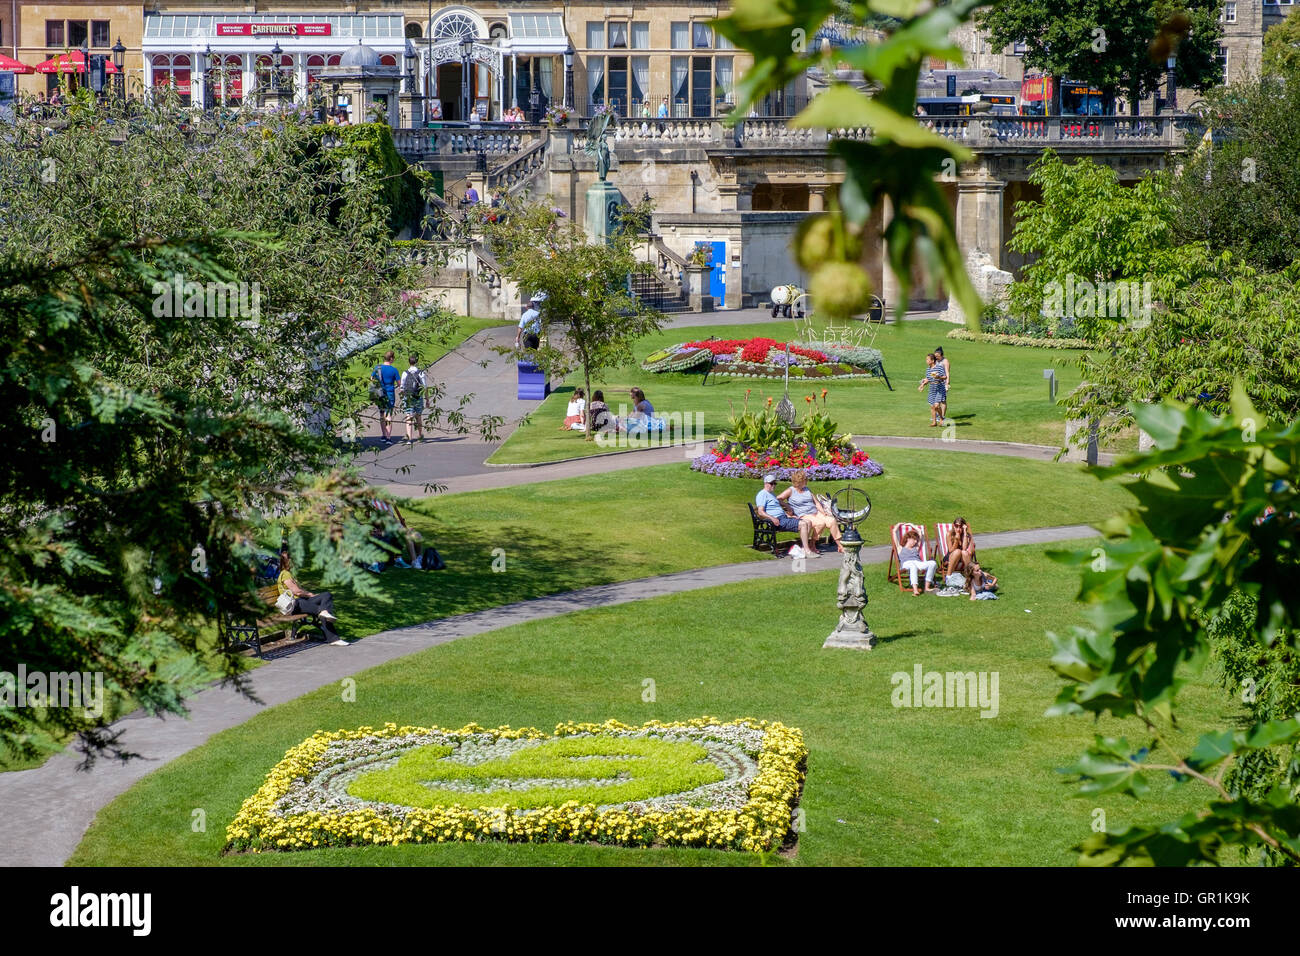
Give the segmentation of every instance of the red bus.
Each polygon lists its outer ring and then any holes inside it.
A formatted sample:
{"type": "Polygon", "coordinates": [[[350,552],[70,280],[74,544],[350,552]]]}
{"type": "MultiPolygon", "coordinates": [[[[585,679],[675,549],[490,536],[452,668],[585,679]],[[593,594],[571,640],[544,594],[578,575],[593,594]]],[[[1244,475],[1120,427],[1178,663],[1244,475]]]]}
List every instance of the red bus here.
{"type": "Polygon", "coordinates": [[[1020,101],[1020,111],[1022,115],[1038,116],[1049,115],[1074,116],[1093,116],[1113,113],[1113,104],[1102,90],[1083,82],[1057,78],[1048,74],[1028,73],[1022,81],[1020,101]]]}

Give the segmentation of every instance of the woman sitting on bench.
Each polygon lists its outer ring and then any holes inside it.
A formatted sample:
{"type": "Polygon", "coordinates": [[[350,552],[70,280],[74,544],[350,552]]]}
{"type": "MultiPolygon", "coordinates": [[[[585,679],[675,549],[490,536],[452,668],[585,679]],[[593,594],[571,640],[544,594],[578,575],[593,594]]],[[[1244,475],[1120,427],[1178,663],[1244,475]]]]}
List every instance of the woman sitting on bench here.
{"type": "Polygon", "coordinates": [[[295,598],[287,614],[305,614],[313,616],[317,621],[327,640],[337,642],[340,638],[333,628],[333,623],[336,619],[332,610],[332,596],[329,592],[313,593],[301,588],[292,575],[290,558],[287,551],[281,551],[279,562],[280,570],[277,583],[281,595],[290,594],[295,598]]]}

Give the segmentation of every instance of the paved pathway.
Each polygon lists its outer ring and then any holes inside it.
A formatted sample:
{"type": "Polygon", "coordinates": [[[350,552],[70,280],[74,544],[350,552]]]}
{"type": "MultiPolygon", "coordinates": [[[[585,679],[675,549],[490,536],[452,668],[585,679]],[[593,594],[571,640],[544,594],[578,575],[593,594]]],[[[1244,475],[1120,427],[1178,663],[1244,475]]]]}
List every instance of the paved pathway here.
{"type": "MultiPolygon", "coordinates": [[[[143,756],[126,763],[100,762],[89,772],[77,772],[75,757],[59,754],[37,769],[0,773],[0,866],[61,865],[71,855],[98,811],[144,776],[207,741],[212,735],[245,722],[266,707],[284,703],[370,667],[456,639],[563,614],[756,579],[775,578],[792,572],[784,559],[731,564],[594,587],[374,634],[350,646],[306,645],[289,659],[267,665],[251,673],[252,690],[262,703],[255,704],[226,687],[211,687],[190,698],[190,719],[158,719],[139,713],[113,724],[113,731],[122,731],[121,744],[143,756]]],[[[1055,542],[1093,536],[1096,532],[1085,524],[980,535],[982,549],[1055,542]]],[[[865,547],[860,556],[865,565],[887,561],[889,546],[865,547]]],[[[810,573],[838,570],[838,562],[829,554],[808,565],[810,573]]]]}

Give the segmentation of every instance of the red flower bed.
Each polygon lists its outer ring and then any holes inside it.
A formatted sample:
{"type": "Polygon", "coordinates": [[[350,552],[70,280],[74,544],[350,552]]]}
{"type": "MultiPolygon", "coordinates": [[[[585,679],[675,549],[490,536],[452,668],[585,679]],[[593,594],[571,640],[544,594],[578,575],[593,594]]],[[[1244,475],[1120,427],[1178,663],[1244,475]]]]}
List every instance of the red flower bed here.
{"type": "MultiPolygon", "coordinates": [[[[790,453],[782,457],[773,456],[770,452],[761,453],[751,448],[734,455],[721,452],[716,447],[710,451],[717,456],[718,465],[736,461],[752,468],[812,468],[819,464],[818,460],[811,456],[806,446],[795,447],[790,453]]],[[[855,450],[850,454],[846,454],[838,448],[823,456],[822,464],[831,464],[839,466],[861,465],[870,459],[865,451],[855,450]]]]}
{"type": "MultiPolygon", "coordinates": [[[[740,361],[756,363],[764,363],[769,353],[773,348],[783,352],[787,344],[768,338],[757,337],[744,340],[716,340],[692,342],[687,343],[687,347],[706,348],[714,355],[731,354],[740,351],[740,361]]],[[[830,362],[829,357],[822,352],[791,345],[790,352],[819,363],[830,362]]]]}

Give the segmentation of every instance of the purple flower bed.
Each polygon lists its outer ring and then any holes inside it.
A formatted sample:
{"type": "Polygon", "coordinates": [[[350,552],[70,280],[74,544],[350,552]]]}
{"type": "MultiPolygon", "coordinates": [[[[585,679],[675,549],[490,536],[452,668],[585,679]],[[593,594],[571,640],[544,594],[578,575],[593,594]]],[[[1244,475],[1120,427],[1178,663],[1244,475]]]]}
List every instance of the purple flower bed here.
{"type": "MultiPolygon", "coordinates": [[[[742,462],[734,461],[718,463],[718,457],[710,452],[692,459],[691,466],[692,470],[719,477],[759,480],[767,473],[775,474],[778,480],[788,481],[792,473],[800,469],[781,466],[764,469],[753,468],[742,462]]],[[[883,468],[873,460],[869,459],[860,465],[837,465],[830,463],[822,463],[804,469],[808,481],[835,481],[877,476],[883,473],[883,468]]]]}

